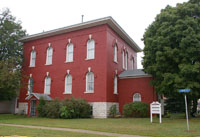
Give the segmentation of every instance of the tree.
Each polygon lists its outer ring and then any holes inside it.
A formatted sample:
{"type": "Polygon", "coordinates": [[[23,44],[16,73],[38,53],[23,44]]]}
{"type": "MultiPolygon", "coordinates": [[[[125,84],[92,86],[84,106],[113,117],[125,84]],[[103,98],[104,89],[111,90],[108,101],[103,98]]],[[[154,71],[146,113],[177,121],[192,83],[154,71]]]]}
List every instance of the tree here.
{"type": "Polygon", "coordinates": [[[200,98],[200,0],[189,0],[191,1],[181,4],[177,4],[176,7],[167,6],[165,9],[161,10],[161,13],[157,15],[154,22],[147,28],[143,38],[145,46],[144,50],[144,54],[143,63],[144,71],[152,75],[155,79],[150,82],[155,88],[155,89],[158,94],[163,94],[168,97],[180,95],[180,93],[178,93],[178,89],[188,88],[192,89],[190,93],[188,93],[189,97],[189,102],[193,102],[193,112],[196,112],[197,99],[200,98]]]}
{"type": "Polygon", "coordinates": [[[21,29],[23,28],[21,26],[21,22],[17,21],[16,22],[16,18],[12,16],[9,10],[10,9],[5,9],[1,11],[0,12],[0,100],[7,100],[11,99],[16,96],[16,94],[20,86],[20,78],[21,80],[20,72],[22,60],[23,50],[22,43],[18,41],[20,40],[19,39],[25,36],[25,31],[21,29]]]}

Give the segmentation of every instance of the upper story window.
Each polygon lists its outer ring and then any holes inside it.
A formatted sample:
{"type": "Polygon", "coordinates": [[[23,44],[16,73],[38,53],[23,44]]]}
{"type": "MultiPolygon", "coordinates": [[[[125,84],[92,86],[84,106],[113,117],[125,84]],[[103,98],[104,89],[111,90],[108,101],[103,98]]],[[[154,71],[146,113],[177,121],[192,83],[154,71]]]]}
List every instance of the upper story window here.
{"type": "Polygon", "coordinates": [[[45,83],[44,87],[45,85],[44,90],[44,94],[50,94],[51,84],[51,80],[50,76],[46,76],[45,79],[45,83]]]}
{"type": "Polygon", "coordinates": [[[35,67],[36,57],[36,51],[34,49],[31,51],[30,60],[30,67],[35,67]]]}
{"type": "Polygon", "coordinates": [[[71,43],[70,42],[67,46],[67,50],[66,55],[67,53],[66,58],[66,62],[73,62],[73,53],[74,45],[71,43]]]}
{"type": "Polygon", "coordinates": [[[33,91],[33,79],[34,78],[30,77],[28,83],[28,94],[32,93],[33,91]]]}
{"type": "Polygon", "coordinates": [[[67,76],[66,74],[65,81],[65,92],[63,93],[68,94],[72,94],[72,77],[69,73],[67,76]]]}
{"type": "Polygon", "coordinates": [[[92,72],[88,72],[86,76],[86,93],[93,93],[94,91],[94,74],[92,72]]]}
{"type": "Polygon", "coordinates": [[[117,45],[115,43],[114,48],[114,54],[113,52],[114,56],[114,62],[118,63],[117,62],[117,45]]]}
{"type": "Polygon", "coordinates": [[[128,66],[128,52],[125,52],[125,70],[127,70],[128,66]]]}
{"type": "Polygon", "coordinates": [[[141,102],[141,94],[139,93],[135,93],[133,96],[133,102],[141,102]]]}
{"type": "Polygon", "coordinates": [[[93,39],[89,39],[91,40],[88,40],[87,45],[87,59],[94,59],[95,55],[95,41],[93,39]]]}
{"type": "Polygon", "coordinates": [[[49,46],[47,50],[46,57],[46,65],[48,65],[52,64],[53,51],[53,47],[52,49],[50,42],[49,45],[49,46]]]}
{"type": "Polygon", "coordinates": [[[122,53],[122,66],[124,70],[125,68],[125,50],[123,50],[122,53]]]}
{"type": "Polygon", "coordinates": [[[117,85],[117,75],[115,75],[114,78],[114,94],[118,94],[117,85]]]}
{"type": "Polygon", "coordinates": [[[134,70],[134,64],[135,62],[134,57],[132,57],[132,70],[134,70]]]}

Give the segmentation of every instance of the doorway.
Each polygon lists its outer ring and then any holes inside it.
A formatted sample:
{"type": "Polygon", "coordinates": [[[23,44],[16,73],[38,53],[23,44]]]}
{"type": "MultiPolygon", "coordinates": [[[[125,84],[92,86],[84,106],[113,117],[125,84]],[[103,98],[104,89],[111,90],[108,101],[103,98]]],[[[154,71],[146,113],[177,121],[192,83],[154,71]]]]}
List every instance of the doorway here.
{"type": "Polygon", "coordinates": [[[36,100],[31,100],[30,105],[31,106],[30,109],[30,116],[35,116],[36,114],[36,100]]]}

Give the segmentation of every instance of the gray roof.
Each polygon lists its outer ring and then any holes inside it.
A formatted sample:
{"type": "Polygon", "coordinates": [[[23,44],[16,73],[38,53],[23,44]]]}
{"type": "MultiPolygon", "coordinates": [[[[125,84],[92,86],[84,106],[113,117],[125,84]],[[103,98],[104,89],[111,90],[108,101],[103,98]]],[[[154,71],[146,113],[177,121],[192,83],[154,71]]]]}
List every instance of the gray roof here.
{"type": "Polygon", "coordinates": [[[77,24],[61,28],[48,31],[41,33],[30,35],[24,37],[19,41],[25,42],[38,39],[47,37],[56,35],[65,33],[74,31],[83,29],[100,25],[104,24],[108,24],[125,42],[132,48],[137,52],[141,52],[142,51],[141,49],[132,39],[120,26],[113,18],[109,16],[109,17],[102,18],[90,21],[77,24]]]}
{"type": "Polygon", "coordinates": [[[45,100],[51,100],[53,99],[49,96],[45,94],[37,93],[30,93],[26,98],[26,100],[28,100],[33,96],[34,96],[39,100],[41,98],[43,98],[45,100]]]}
{"type": "Polygon", "coordinates": [[[129,70],[123,71],[123,72],[119,74],[119,78],[121,79],[126,78],[131,78],[146,77],[151,77],[151,75],[146,73],[143,71],[141,70],[143,69],[137,69],[133,70],[129,70]]]}

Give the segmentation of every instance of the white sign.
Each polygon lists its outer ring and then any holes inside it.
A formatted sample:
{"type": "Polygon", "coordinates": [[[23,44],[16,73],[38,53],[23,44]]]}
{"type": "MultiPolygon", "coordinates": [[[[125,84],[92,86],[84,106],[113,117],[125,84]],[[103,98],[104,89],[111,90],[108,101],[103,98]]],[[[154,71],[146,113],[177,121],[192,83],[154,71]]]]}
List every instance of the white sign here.
{"type": "Polygon", "coordinates": [[[160,119],[160,123],[162,123],[161,116],[162,116],[161,113],[161,104],[158,102],[152,102],[150,105],[150,107],[151,111],[150,109],[151,113],[150,115],[151,121],[152,124],[153,120],[152,115],[155,114],[159,114],[160,119]]]}

